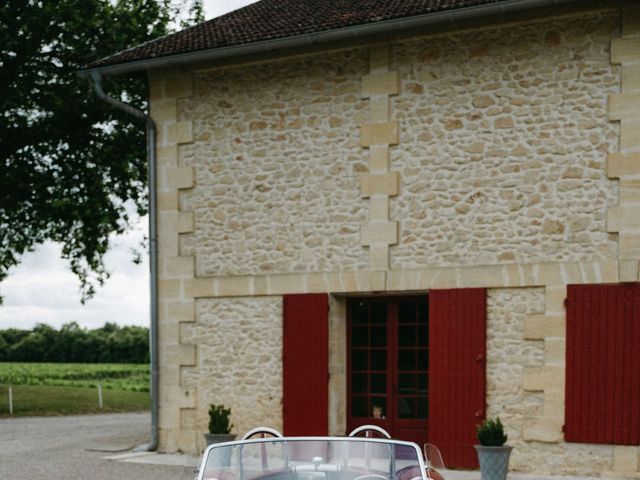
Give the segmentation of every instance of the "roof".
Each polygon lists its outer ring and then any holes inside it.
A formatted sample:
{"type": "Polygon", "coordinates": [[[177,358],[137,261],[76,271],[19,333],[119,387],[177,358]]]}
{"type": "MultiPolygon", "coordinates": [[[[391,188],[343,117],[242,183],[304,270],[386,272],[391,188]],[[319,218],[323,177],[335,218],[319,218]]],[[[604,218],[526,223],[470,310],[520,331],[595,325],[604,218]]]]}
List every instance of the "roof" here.
{"type": "Polygon", "coordinates": [[[120,52],[92,63],[86,67],[90,69],[146,60],[276,40],[386,21],[501,3],[528,3],[521,0],[262,0],[245,7],[186,29],[120,52]]]}

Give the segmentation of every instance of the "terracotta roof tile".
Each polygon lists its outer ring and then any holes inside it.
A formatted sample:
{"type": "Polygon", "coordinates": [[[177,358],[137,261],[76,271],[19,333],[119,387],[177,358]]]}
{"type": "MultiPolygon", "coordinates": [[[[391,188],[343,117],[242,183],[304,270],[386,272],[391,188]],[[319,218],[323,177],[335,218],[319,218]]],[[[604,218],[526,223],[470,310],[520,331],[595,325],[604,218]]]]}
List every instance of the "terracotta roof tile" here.
{"type": "Polygon", "coordinates": [[[170,35],[146,43],[115,54],[92,63],[87,67],[92,68],[219,48],[241,45],[319,32],[395,19],[501,2],[506,0],[261,0],[261,1],[170,35]]]}

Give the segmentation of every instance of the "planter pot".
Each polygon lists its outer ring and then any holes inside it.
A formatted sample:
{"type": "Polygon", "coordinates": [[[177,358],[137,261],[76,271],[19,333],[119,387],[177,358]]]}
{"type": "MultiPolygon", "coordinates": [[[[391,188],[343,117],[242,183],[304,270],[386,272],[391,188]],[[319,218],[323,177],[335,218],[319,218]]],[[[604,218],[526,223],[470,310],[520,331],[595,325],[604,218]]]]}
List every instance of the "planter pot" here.
{"type": "Polygon", "coordinates": [[[208,446],[214,444],[232,441],[235,440],[236,436],[235,434],[219,434],[205,433],[204,435],[208,446]]]}
{"type": "Polygon", "coordinates": [[[492,447],[477,445],[475,447],[478,453],[482,480],[505,480],[507,476],[509,459],[511,451],[513,447],[509,446],[492,447]]]}

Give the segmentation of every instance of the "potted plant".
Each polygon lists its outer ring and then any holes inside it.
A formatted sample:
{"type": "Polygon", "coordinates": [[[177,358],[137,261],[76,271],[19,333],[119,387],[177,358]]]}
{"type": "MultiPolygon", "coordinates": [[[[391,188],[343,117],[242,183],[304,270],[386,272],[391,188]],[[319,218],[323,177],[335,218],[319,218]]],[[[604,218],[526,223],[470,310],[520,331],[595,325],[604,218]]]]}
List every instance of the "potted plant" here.
{"type": "Polygon", "coordinates": [[[487,419],[477,427],[477,437],[480,444],[475,446],[478,453],[482,480],[505,480],[507,476],[509,459],[511,451],[513,447],[504,445],[507,440],[507,436],[504,432],[503,426],[499,418],[494,419],[487,419]]]}
{"type": "Polygon", "coordinates": [[[208,445],[235,440],[236,435],[230,433],[232,426],[229,419],[231,412],[231,408],[226,408],[222,405],[211,404],[209,411],[209,433],[204,434],[208,445]]]}

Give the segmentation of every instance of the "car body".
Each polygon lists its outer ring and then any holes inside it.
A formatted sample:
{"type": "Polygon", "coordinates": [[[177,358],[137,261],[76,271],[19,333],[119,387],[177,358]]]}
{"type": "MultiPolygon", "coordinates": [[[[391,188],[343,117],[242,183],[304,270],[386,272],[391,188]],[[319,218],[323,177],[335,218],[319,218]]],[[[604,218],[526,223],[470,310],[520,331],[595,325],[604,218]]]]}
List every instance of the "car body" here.
{"type": "Polygon", "coordinates": [[[441,476],[423,456],[420,447],[414,443],[391,439],[383,429],[375,426],[365,426],[357,429],[348,437],[284,437],[273,429],[262,427],[250,431],[240,440],[211,445],[205,450],[198,472],[197,480],[426,480],[430,479],[441,480],[441,476]],[[373,431],[384,438],[374,438],[370,436],[373,431]],[[357,436],[364,432],[368,437],[357,436]]]}

